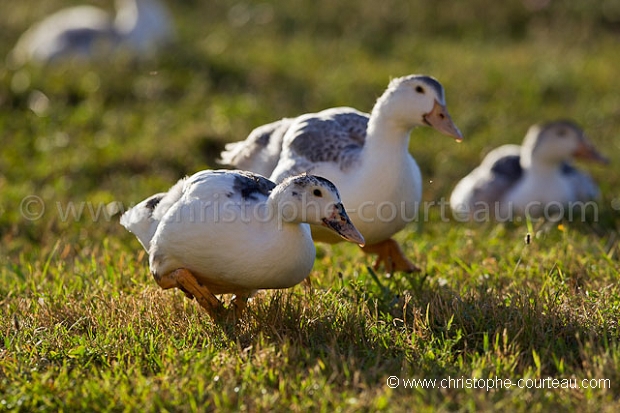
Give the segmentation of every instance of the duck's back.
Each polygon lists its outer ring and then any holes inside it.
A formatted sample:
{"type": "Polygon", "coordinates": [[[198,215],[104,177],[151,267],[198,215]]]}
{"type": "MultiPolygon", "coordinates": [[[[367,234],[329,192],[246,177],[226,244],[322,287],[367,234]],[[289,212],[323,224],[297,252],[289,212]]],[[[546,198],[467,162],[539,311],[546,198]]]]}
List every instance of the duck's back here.
{"type": "Polygon", "coordinates": [[[267,177],[271,175],[278,163],[282,149],[282,143],[284,135],[287,131],[294,119],[285,118],[278,121],[255,128],[245,140],[227,144],[218,161],[220,164],[236,168],[242,170],[247,170],[267,177]]]}
{"type": "Polygon", "coordinates": [[[278,164],[270,178],[276,182],[280,182],[287,177],[306,172],[332,179],[339,173],[346,174],[356,163],[359,159],[361,151],[365,143],[369,115],[347,107],[329,109],[316,113],[303,115],[297,118],[289,127],[283,139],[282,150],[278,164]]]}
{"type": "Polygon", "coordinates": [[[521,147],[517,145],[503,145],[489,152],[480,165],[458,183],[452,193],[450,200],[451,207],[459,217],[468,217],[476,211],[484,209],[491,214],[495,213],[504,195],[522,178],[523,170],[520,164],[520,155],[521,147]]]}
{"type": "Polygon", "coordinates": [[[124,227],[135,235],[148,253],[151,241],[162,218],[175,203],[177,203],[183,194],[185,179],[181,179],[167,192],[158,193],[148,198],[126,211],[121,217],[120,222],[124,227]]]}
{"type": "Polygon", "coordinates": [[[339,107],[329,109],[316,113],[305,114],[295,118],[285,118],[275,122],[261,126],[253,130],[246,140],[227,144],[221,155],[220,164],[254,172],[268,177],[275,182],[280,182],[287,177],[306,172],[321,174],[319,165],[327,164],[336,169],[347,169],[354,161],[365,140],[368,115],[351,108],[339,107]]]}

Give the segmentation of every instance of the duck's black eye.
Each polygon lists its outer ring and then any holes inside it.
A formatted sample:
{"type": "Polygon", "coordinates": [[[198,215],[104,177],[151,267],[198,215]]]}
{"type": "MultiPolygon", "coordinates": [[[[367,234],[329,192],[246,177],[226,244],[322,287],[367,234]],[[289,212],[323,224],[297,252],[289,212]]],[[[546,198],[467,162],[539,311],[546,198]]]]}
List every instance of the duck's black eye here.
{"type": "Polygon", "coordinates": [[[425,92],[424,88],[421,86],[416,86],[415,90],[416,90],[417,93],[424,94],[425,92]]]}
{"type": "Polygon", "coordinates": [[[317,197],[322,197],[322,193],[321,190],[317,189],[314,189],[313,191],[313,195],[317,197]]]}
{"type": "Polygon", "coordinates": [[[566,129],[562,128],[558,130],[557,135],[560,137],[565,137],[568,133],[566,129]]]}

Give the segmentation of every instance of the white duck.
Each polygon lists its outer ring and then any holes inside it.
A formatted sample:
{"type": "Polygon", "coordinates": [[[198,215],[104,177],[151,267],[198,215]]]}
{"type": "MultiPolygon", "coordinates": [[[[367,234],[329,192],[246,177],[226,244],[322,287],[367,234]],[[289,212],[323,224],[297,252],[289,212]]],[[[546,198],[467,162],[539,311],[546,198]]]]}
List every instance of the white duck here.
{"type": "Polygon", "coordinates": [[[221,303],[213,294],[235,294],[234,304],[238,316],[245,306],[247,299],[255,290],[288,288],[304,280],[310,272],[315,258],[315,250],[308,223],[324,226],[349,241],[364,244],[364,238],[351,223],[340,200],[338,190],[331,182],[323,178],[305,174],[287,179],[278,185],[259,175],[241,171],[200,171],[189,178],[182,179],[167,192],[152,196],[126,212],[121,218],[121,224],[135,234],[148,253],[151,274],[162,288],[181,288],[190,298],[194,296],[214,319],[221,313],[221,303]]]}
{"type": "Polygon", "coordinates": [[[157,0],[116,0],[117,13],[114,19],[108,12],[96,7],[85,5],[64,9],[52,14],[30,28],[22,35],[11,53],[9,60],[13,66],[18,67],[30,61],[47,63],[72,57],[92,58],[103,55],[108,56],[110,52],[121,50],[140,56],[148,56],[155,52],[157,47],[171,40],[174,36],[174,30],[167,10],[164,5],[157,0]]]}
{"type": "Polygon", "coordinates": [[[607,160],[599,154],[586,137],[580,127],[570,121],[560,120],[530,127],[522,145],[503,145],[490,152],[479,166],[457,184],[451,195],[450,204],[456,218],[462,219],[487,220],[491,218],[498,220],[511,220],[516,216],[540,217],[545,211],[553,212],[572,202],[584,202],[597,198],[600,191],[589,175],[574,168],[570,163],[573,158],[587,159],[605,163],[607,160]]]}
{"type": "MultiPolygon", "coordinates": [[[[392,80],[384,93],[377,101],[370,115],[348,107],[333,108],[317,113],[303,115],[293,119],[284,119],[255,129],[245,141],[229,144],[221,156],[220,163],[238,168],[263,172],[276,182],[282,181],[285,177],[304,172],[321,175],[332,181],[340,190],[351,220],[364,236],[366,243],[365,252],[378,254],[375,269],[383,262],[389,272],[396,270],[411,272],[418,268],[404,256],[399,246],[391,237],[409,222],[415,219],[422,194],[422,179],[418,165],[408,151],[410,132],[416,126],[428,125],[460,141],[463,136],[451,119],[446,108],[444,89],[436,79],[422,75],[412,75],[392,80]]],[[[313,226],[313,237],[316,241],[339,242],[338,238],[313,226]]]]}

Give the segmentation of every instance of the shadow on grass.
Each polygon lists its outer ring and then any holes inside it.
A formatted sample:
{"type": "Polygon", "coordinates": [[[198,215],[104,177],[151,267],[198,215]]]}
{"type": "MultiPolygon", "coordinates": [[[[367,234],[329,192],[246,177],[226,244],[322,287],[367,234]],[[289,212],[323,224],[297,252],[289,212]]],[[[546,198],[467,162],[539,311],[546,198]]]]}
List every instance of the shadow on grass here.
{"type": "Polygon", "coordinates": [[[408,291],[398,297],[357,296],[356,300],[344,300],[342,295],[351,291],[314,291],[304,294],[274,292],[270,299],[258,298],[243,322],[230,335],[243,348],[249,349],[258,344],[258,336],[266,344],[286,350],[286,360],[307,366],[323,363],[326,374],[345,378],[350,371],[356,371],[358,381],[368,386],[377,385],[390,375],[435,378],[476,374],[486,376],[521,377],[529,375],[535,377],[560,376],[582,371],[584,376],[593,376],[592,357],[603,355],[617,335],[612,320],[605,321],[594,315],[580,313],[577,307],[581,304],[541,299],[535,291],[520,291],[509,293],[481,288],[463,297],[449,288],[425,286],[415,291],[408,291]]]}

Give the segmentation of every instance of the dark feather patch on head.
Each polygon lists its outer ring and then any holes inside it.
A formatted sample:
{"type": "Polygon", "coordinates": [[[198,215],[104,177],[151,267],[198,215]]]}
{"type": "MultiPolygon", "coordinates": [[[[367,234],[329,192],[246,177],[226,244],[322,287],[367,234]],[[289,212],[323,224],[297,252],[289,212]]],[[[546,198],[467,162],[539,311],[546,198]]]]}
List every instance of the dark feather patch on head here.
{"type": "Polygon", "coordinates": [[[435,79],[431,77],[425,76],[421,77],[425,83],[435,91],[437,95],[443,98],[444,96],[444,90],[441,84],[435,79]]]}
{"type": "Polygon", "coordinates": [[[393,79],[390,83],[388,89],[394,89],[400,85],[401,83],[413,80],[418,80],[423,82],[435,92],[439,96],[443,99],[444,97],[444,91],[443,87],[437,80],[432,77],[424,75],[410,75],[404,77],[393,79]]]}
{"type": "Polygon", "coordinates": [[[287,181],[301,188],[305,188],[311,185],[324,186],[328,188],[333,192],[340,198],[339,192],[336,187],[332,182],[325,178],[319,176],[306,174],[305,173],[300,175],[288,178],[287,181]]]}
{"type": "Polygon", "coordinates": [[[332,182],[325,178],[319,176],[313,175],[309,176],[315,179],[317,184],[320,184],[327,187],[332,191],[338,194],[338,191],[336,187],[332,182]]]}

